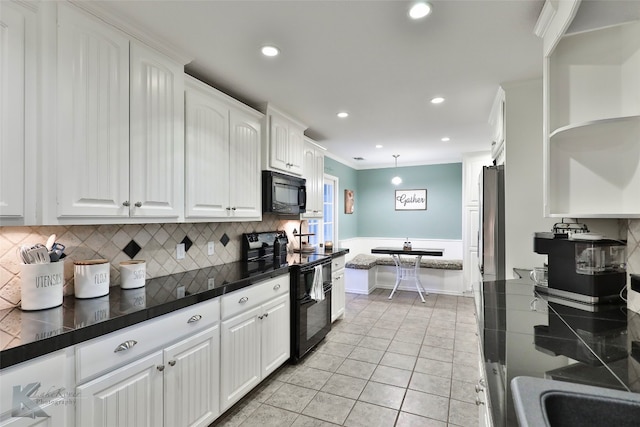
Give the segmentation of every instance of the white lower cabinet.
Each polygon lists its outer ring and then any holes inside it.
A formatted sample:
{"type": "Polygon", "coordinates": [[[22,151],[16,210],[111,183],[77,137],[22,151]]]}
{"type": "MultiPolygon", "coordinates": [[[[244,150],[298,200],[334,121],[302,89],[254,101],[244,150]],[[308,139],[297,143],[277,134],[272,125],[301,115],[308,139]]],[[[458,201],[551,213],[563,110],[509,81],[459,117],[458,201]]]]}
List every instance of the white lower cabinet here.
{"type": "Polygon", "coordinates": [[[339,318],[344,316],[346,303],[345,286],[345,257],[343,256],[332,259],[332,284],[331,317],[331,321],[333,322],[339,318]]]}
{"type": "Polygon", "coordinates": [[[149,426],[162,426],[163,410],[163,374],[159,369],[162,365],[162,352],[156,352],[76,388],[76,393],[78,397],[76,405],[76,417],[78,426],[106,427],[116,425],[122,427],[149,426]]]}
{"type": "Polygon", "coordinates": [[[4,369],[0,373],[0,427],[66,427],[73,424],[73,410],[75,399],[73,391],[73,365],[67,354],[67,350],[62,350],[4,369]]]}
{"type": "Polygon", "coordinates": [[[290,358],[290,312],[289,275],[283,275],[234,292],[222,297],[221,348],[221,372],[220,403],[221,411],[226,410],[271,373],[290,358]]]}
{"type": "Polygon", "coordinates": [[[76,353],[78,381],[90,380],[76,387],[76,426],[110,427],[164,426],[178,427],[197,426],[207,426],[220,414],[218,405],[220,348],[219,300],[211,300],[108,335],[77,346],[76,353]],[[163,345],[158,345],[158,337],[162,337],[163,345]],[[94,373],[103,373],[96,379],[94,373]],[[110,361],[112,368],[105,361],[110,361]]]}

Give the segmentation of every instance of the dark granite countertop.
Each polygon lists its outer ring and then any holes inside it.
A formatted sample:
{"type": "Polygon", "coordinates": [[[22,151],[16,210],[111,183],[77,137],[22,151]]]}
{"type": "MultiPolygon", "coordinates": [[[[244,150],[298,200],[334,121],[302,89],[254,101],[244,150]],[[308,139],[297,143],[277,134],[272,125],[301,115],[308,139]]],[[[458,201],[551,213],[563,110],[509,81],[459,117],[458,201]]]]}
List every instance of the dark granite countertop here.
{"type": "Polygon", "coordinates": [[[510,382],[515,376],[528,376],[553,379],[640,393],[640,315],[626,309],[626,304],[591,306],[551,297],[536,291],[532,282],[527,279],[516,279],[483,283],[474,290],[479,323],[479,329],[487,377],[487,382],[494,425],[498,427],[518,425],[511,395],[510,382]]]}
{"type": "Polygon", "coordinates": [[[0,311],[0,334],[1,339],[0,369],[121,329],[242,288],[260,281],[288,273],[289,266],[276,267],[263,263],[234,262],[227,264],[150,279],[143,288],[123,290],[118,286],[112,286],[107,296],[89,299],[77,299],[73,296],[64,297],[62,306],[45,310],[33,311],[23,311],[18,307],[0,311]]]}
{"type": "MultiPolygon", "coordinates": [[[[8,367],[106,334],[237,290],[260,281],[288,273],[290,266],[300,262],[300,254],[292,254],[288,264],[278,267],[262,262],[249,263],[242,261],[174,274],[147,280],[144,288],[124,290],[117,286],[111,286],[107,296],[89,299],[77,299],[73,296],[65,297],[61,306],[45,310],[33,311],[23,311],[18,307],[0,311],[0,369],[8,367]]],[[[337,257],[347,254],[349,249],[336,249],[321,255],[337,257]]]]}

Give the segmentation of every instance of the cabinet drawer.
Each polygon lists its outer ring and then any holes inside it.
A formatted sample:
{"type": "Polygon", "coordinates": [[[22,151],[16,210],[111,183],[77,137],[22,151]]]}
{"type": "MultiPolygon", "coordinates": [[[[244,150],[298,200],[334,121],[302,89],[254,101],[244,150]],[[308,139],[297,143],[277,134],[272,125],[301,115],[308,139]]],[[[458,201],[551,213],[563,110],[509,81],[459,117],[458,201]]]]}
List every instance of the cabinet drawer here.
{"type": "Polygon", "coordinates": [[[333,258],[332,260],[332,264],[331,269],[332,267],[332,272],[340,270],[345,268],[345,256],[339,256],[341,257],[333,258]]]}
{"type": "Polygon", "coordinates": [[[250,308],[260,305],[269,300],[277,296],[283,295],[289,293],[289,273],[275,278],[269,279],[228,294],[221,297],[221,318],[225,319],[242,312],[250,308]]]}
{"type": "Polygon", "coordinates": [[[76,366],[77,384],[104,372],[123,365],[169,344],[194,332],[199,331],[216,323],[220,318],[220,299],[212,299],[177,311],[94,339],[76,346],[76,366]]]}

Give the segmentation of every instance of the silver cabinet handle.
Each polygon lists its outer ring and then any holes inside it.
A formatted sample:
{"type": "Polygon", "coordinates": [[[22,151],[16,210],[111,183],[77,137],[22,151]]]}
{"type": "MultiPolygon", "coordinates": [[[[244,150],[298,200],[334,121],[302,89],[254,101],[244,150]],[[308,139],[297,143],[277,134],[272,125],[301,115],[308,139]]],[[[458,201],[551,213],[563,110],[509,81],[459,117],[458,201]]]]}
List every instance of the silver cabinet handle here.
{"type": "Polygon", "coordinates": [[[168,363],[169,365],[173,367],[174,365],[175,367],[176,361],[174,360],[170,360],[168,363]]]}
{"type": "Polygon", "coordinates": [[[244,296],[246,297],[242,297],[239,301],[239,303],[246,303],[248,301],[248,297],[244,296]]]}
{"type": "Polygon", "coordinates": [[[234,207],[230,208],[234,211],[236,210],[236,207],[234,207]]]}
{"type": "Polygon", "coordinates": [[[280,284],[276,284],[273,288],[275,290],[276,290],[280,289],[281,285],[280,284]]]}
{"type": "Polygon", "coordinates": [[[262,320],[264,316],[262,315],[260,316],[257,317],[262,320]]]}
{"type": "Polygon", "coordinates": [[[264,316],[265,318],[268,317],[268,313],[265,313],[264,316]]]}
{"type": "Polygon", "coordinates": [[[479,393],[484,390],[482,388],[478,383],[477,385],[476,383],[475,388],[476,393],[479,393]]]}
{"type": "Polygon", "coordinates": [[[475,404],[478,406],[486,404],[485,403],[485,401],[484,403],[481,399],[480,401],[480,398],[476,398],[475,404]]]}
{"type": "Polygon", "coordinates": [[[480,378],[478,382],[480,386],[485,387],[486,387],[486,383],[484,379],[485,378],[480,378]]]}
{"type": "Polygon", "coordinates": [[[133,347],[137,344],[137,341],[133,340],[129,340],[122,343],[118,346],[116,348],[114,351],[114,353],[115,353],[127,350],[133,347]]]}
{"type": "Polygon", "coordinates": [[[533,311],[537,311],[536,302],[537,304],[538,299],[536,296],[530,303],[530,310],[533,311]]]}
{"type": "Polygon", "coordinates": [[[188,319],[187,323],[194,323],[199,321],[200,319],[201,321],[202,316],[198,314],[199,315],[195,315],[188,319]]]}
{"type": "Polygon", "coordinates": [[[142,202],[139,202],[139,201],[135,203],[135,207],[140,207],[142,206],[142,202]]]}
{"type": "Polygon", "coordinates": [[[128,207],[130,206],[130,202],[128,201],[124,201],[122,204],[123,206],[128,207]]]}
{"type": "Polygon", "coordinates": [[[230,207],[226,207],[227,212],[228,211],[232,209],[230,207]]]}
{"type": "Polygon", "coordinates": [[[158,365],[157,368],[157,370],[161,372],[165,369],[164,365],[158,365]]]}

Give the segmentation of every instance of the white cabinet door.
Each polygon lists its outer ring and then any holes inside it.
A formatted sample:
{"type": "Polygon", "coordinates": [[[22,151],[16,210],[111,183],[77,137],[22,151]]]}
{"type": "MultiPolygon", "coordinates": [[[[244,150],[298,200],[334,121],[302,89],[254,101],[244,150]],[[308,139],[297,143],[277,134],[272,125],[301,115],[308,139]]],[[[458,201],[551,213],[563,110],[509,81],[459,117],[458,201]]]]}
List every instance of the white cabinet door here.
{"type": "Polygon", "coordinates": [[[219,414],[219,345],[220,327],[217,325],[212,328],[199,333],[164,350],[164,381],[165,399],[164,426],[208,426],[219,414]]]}
{"type": "Polygon", "coordinates": [[[161,351],[152,354],[76,388],[76,426],[109,427],[115,426],[122,427],[161,426],[163,421],[163,373],[158,368],[163,363],[161,351]]]}
{"type": "Polygon", "coordinates": [[[290,335],[288,332],[290,329],[290,299],[289,295],[285,295],[276,298],[262,306],[261,322],[262,332],[262,379],[266,377],[290,358],[290,335]]]}
{"type": "Polygon", "coordinates": [[[332,273],[332,291],[331,298],[332,296],[331,307],[331,317],[332,323],[340,317],[344,315],[346,303],[345,286],[345,274],[344,269],[337,271],[332,273]]]}
{"type": "Polygon", "coordinates": [[[262,314],[262,307],[257,307],[229,319],[221,322],[221,369],[220,408],[223,412],[248,392],[260,382],[261,378],[260,325],[258,316],[262,314]]]}
{"type": "Polygon", "coordinates": [[[73,418],[71,412],[67,417],[67,412],[72,411],[75,400],[74,393],[74,384],[69,384],[72,377],[73,365],[67,357],[65,350],[62,350],[3,369],[0,374],[0,427],[66,427],[72,424],[73,418]],[[22,395],[19,399],[16,395],[16,386],[22,395]],[[25,396],[29,390],[34,390],[30,397],[25,396]],[[34,396],[42,396],[40,399],[34,396]]]}
{"type": "MultiPolygon", "coordinates": [[[[197,90],[190,85],[186,92],[186,139],[185,143],[186,165],[186,215],[191,218],[216,218],[228,216],[229,198],[229,108],[226,104],[219,102],[209,95],[197,90]]],[[[235,172],[242,176],[244,170],[235,172]]]]}
{"type": "Polygon", "coordinates": [[[277,115],[273,114],[269,116],[270,124],[270,154],[269,163],[272,168],[279,169],[286,172],[289,172],[289,128],[288,123],[285,119],[281,118],[277,115]]]}
{"type": "Polygon", "coordinates": [[[18,10],[3,4],[3,11],[0,17],[0,130],[0,192],[0,217],[24,217],[24,199],[25,177],[24,173],[25,161],[24,153],[26,144],[25,137],[25,68],[24,68],[26,49],[25,30],[26,26],[24,14],[18,10]]]}
{"type": "Polygon", "coordinates": [[[306,180],[307,201],[306,208],[306,212],[301,216],[304,218],[323,218],[323,212],[324,164],[324,155],[321,150],[315,147],[310,143],[305,143],[303,153],[303,175],[306,180]]]}
{"type": "Polygon", "coordinates": [[[293,174],[302,175],[303,171],[303,160],[304,138],[304,129],[290,124],[288,138],[288,160],[289,166],[288,171],[293,174]]]}
{"type": "Polygon", "coordinates": [[[261,194],[260,158],[261,152],[261,126],[259,118],[239,110],[232,109],[230,116],[229,163],[230,167],[229,184],[230,191],[229,198],[229,205],[231,209],[231,216],[239,218],[254,218],[260,220],[262,215],[261,194]]]}
{"type": "Polygon", "coordinates": [[[58,104],[57,108],[58,126],[56,171],[57,179],[57,217],[78,216],[128,217],[129,213],[128,202],[129,196],[129,41],[124,35],[98,20],[89,17],[65,5],[60,5],[58,11],[58,104]]]}
{"type": "Polygon", "coordinates": [[[141,44],[132,42],[130,54],[131,62],[131,81],[130,100],[131,104],[130,165],[130,196],[131,208],[130,215],[134,217],[156,217],[179,218],[183,215],[184,205],[184,72],[183,67],[157,52],[141,44]]]}

